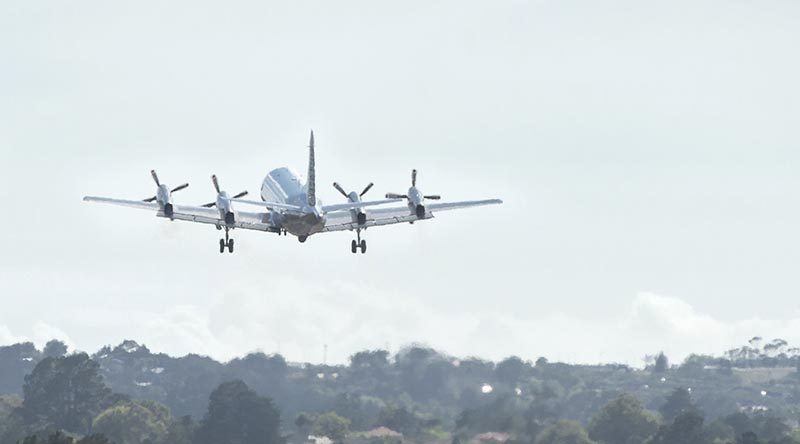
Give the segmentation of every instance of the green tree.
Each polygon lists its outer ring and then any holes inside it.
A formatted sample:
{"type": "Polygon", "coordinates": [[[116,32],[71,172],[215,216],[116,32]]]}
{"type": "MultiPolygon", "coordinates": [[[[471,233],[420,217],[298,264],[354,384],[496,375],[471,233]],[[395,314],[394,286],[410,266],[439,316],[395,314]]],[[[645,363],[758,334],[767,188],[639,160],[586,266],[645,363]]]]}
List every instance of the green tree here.
{"type": "Polygon", "coordinates": [[[21,440],[19,444],[111,444],[111,442],[104,436],[100,434],[93,434],[76,441],[74,438],[60,431],[56,431],[52,433],[43,435],[46,437],[42,438],[35,434],[28,436],[21,440]]]}
{"type": "Polygon", "coordinates": [[[312,433],[316,436],[325,436],[337,442],[339,442],[343,440],[349,432],[349,428],[351,423],[349,419],[340,416],[334,412],[329,412],[321,415],[316,418],[313,425],[313,429],[312,433]]]}
{"type": "Polygon", "coordinates": [[[535,444],[592,444],[594,443],[580,424],[573,421],[560,420],[543,430],[535,440],[535,444]]]}
{"type": "Polygon", "coordinates": [[[129,401],[114,405],[101,413],[94,419],[93,430],[104,434],[117,444],[126,444],[157,443],[166,442],[166,438],[171,422],[171,414],[166,407],[153,401],[129,401]]]}
{"type": "Polygon", "coordinates": [[[185,415],[170,423],[165,441],[165,443],[172,444],[191,444],[194,433],[195,433],[196,425],[191,416],[185,415]]]}
{"type": "Polygon", "coordinates": [[[741,435],[737,437],[736,444],[761,444],[761,442],[756,434],[752,432],[746,432],[741,435]]]}
{"type": "Polygon", "coordinates": [[[283,439],[280,434],[280,415],[269,398],[259,396],[242,381],[238,380],[221,384],[211,393],[209,402],[208,411],[196,433],[196,443],[201,444],[283,444],[283,439]]]}
{"type": "Polygon", "coordinates": [[[62,357],[67,354],[68,348],[64,342],[55,339],[48,342],[45,346],[42,353],[45,358],[50,357],[54,358],[58,358],[62,357]]]}
{"type": "Polygon", "coordinates": [[[593,415],[587,431],[591,439],[607,444],[634,444],[644,442],[656,433],[658,429],[658,421],[655,416],[645,410],[638,399],[630,395],[623,395],[608,403],[593,415]]]}
{"type": "Polygon", "coordinates": [[[0,438],[5,437],[6,432],[14,427],[16,419],[14,413],[14,411],[22,405],[22,401],[18,397],[11,395],[0,395],[0,438]]]}
{"type": "Polygon", "coordinates": [[[33,343],[28,342],[0,347],[0,394],[20,394],[20,389],[25,376],[31,372],[41,357],[39,352],[33,343]]]}
{"type": "Polygon", "coordinates": [[[418,416],[404,407],[392,406],[387,406],[380,411],[377,425],[386,427],[401,433],[407,436],[414,436],[420,433],[421,425],[421,421],[418,416]]]}
{"type": "Polygon", "coordinates": [[[112,391],[106,387],[100,374],[98,365],[85,354],[82,353],[60,358],[47,358],[39,362],[31,374],[25,377],[23,388],[24,397],[22,412],[25,424],[37,431],[49,427],[84,434],[90,432],[92,419],[107,406],[112,391]]]}
{"type": "Polygon", "coordinates": [[[659,409],[659,410],[665,422],[670,423],[681,414],[697,409],[691,398],[689,390],[685,388],[676,388],[667,398],[664,404],[659,409]]]}
{"type": "Polygon", "coordinates": [[[662,426],[650,442],[650,444],[708,444],[709,440],[703,426],[704,418],[695,410],[691,410],[681,414],[668,426],[662,426]]]}
{"type": "Polygon", "coordinates": [[[101,434],[93,434],[85,437],[76,442],[79,444],[118,444],[116,443],[112,443],[112,441],[108,439],[105,435],[101,434]]]}
{"type": "Polygon", "coordinates": [[[659,352],[659,353],[656,357],[653,369],[653,373],[663,373],[667,371],[669,367],[669,362],[667,356],[663,352],[659,352]]]}
{"type": "Polygon", "coordinates": [[[531,369],[530,365],[523,361],[518,356],[511,356],[497,364],[495,371],[497,379],[503,383],[512,386],[520,382],[531,369]]]}

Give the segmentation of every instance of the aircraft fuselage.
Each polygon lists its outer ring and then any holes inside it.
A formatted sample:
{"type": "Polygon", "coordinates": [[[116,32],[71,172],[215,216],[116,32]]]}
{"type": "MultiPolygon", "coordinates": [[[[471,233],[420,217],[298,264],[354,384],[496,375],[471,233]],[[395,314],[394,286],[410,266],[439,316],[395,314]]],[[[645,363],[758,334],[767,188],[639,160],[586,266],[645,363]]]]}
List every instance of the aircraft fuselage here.
{"type": "Polygon", "coordinates": [[[280,215],[280,224],[290,234],[300,237],[304,237],[322,231],[325,225],[325,219],[321,201],[317,198],[314,206],[308,205],[308,185],[300,175],[288,168],[283,167],[270,171],[262,182],[261,197],[263,201],[290,204],[304,207],[302,213],[286,212],[280,215]]]}

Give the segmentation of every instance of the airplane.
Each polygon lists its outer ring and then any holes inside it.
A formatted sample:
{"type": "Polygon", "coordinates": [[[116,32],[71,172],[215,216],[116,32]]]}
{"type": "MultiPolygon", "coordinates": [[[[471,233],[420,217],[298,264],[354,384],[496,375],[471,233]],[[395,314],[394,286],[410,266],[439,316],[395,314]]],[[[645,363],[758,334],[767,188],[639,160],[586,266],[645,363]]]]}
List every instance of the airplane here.
{"type": "Polygon", "coordinates": [[[351,253],[366,253],[366,240],[361,238],[361,231],[372,227],[431,219],[435,212],[503,203],[501,199],[492,199],[454,202],[426,203],[426,200],[441,200],[440,195],[424,195],[417,187],[417,170],[412,170],[412,185],[406,194],[386,193],[386,200],[365,201],[361,199],[373,186],[372,182],[360,193],[352,192],[348,193],[336,182],[332,185],[348,199],[346,203],[325,205],[317,198],[316,187],[315,152],[314,134],[312,130],[310,137],[307,175],[305,179],[289,168],[283,167],[270,171],[261,183],[260,201],[242,199],[247,195],[246,190],[233,196],[221,190],[216,175],[211,178],[217,195],[216,202],[198,206],[177,205],[173,202],[172,194],[189,186],[187,182],[172,189],[160,181],[155,171],[150,172],[157,186],[157,192],[155,196],[142,200],[129,200],[91,196],[84,196],[83,201],[101,203],[154,211],[157,217],[213,225],[219,230],[225,229],[225,238],[219,241],[220,253],[234,252],[234,241],[229,234],[232,229],[241,229],[275,233],[279,235],[294,235],[302,244],[314,234],[341,231],[356,231],[357,238],[351,242],[351,253]],[[398,202],[407,200],[406,206],[374,209],[370,208],[398,202]],[[239,211],[239,204],[260,207],[258,211],[239,211]]]}

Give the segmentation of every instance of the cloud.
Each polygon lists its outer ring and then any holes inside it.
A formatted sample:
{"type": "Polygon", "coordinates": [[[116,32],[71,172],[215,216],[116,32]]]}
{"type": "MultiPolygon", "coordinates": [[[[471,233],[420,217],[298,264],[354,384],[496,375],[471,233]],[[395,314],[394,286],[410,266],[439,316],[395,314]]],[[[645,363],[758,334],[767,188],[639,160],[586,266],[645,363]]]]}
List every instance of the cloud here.
{"type": "Polygon", "coordinates": [[[458,356],[477,356],[497,360],[514,354],[531,360],[539,356],[571,362],[622,362],[641,366],[644,355],[663,350],[677,363],[691,353],[719,354],[729,348],[740,345],[752,336],[781,337],[792,342],[800,342],[800,318],[787,321],[751,319],[727,322],[699,312],[682,299],[645,292],[633,297],[628,311],[613,319],[600,320],[584,319],[561,313],[554,313],[528,318],[490,313],[446,313],[399,294],[379,295],[372,289],[358,285],[339,283],[323,286],[282,278],[257,291],[240,288],[222,295],[209,311],[187,306],[171,309],[147,322],[141,338],[156,347],[174,353],[199,352],[225,360],[252,351],[280,352],[291,360],[320,362],[323,357],[323,345],[328,344],[330,362],[345,362],[350,354],[362,349],[391,347],[392,351],[411,343],[422,343],[458,356]]]}
{"type": "Polygon", "coordinates": [[[0,344],[8,344],[20,342],[24,341],[24,338],[13,335],[8,327],[4,325],[0,325],[0,344]]]}
{"type": "MultiPolygon", "coordinates": [[[[272,279],[258,288],[233,284],[209,305],[180,304],[160,310],[145,309],[135,310],[94,309],[66,314],[73,327],[76,321],[93,333],[91,337],[70,337],[56,320],[38,321],[28,333],[40,347],[51,338],[61,339],[69,345],[92,351],[104,344],[128,338],[146,344],[155,351],[178,355],[198,352],[224,361],[253,351],[280,352],[290,360],[320,362],[323,358],[323,346],[328,345],[328,362],[344,363],[357,350],[389,347],[393,351],[412,343],[422,343],[456,356],[475,356],[495,360],[514,355],[533,360],[540,356],[559,361],[588,363],[621,362],[636,366],[642,365],[644,356],[662,350],[676,363],[692,353],[719,354],[728,349],[743,344],[752,336],[780,337],[792,343],[800,343],[800,318],[785,320],[746,319],[726,322],[699,311],[683,299],[646,292],[638,293],[617,317],[592,320],[554,311],[526,318],[524,313],[506,314],[491,310],[483,312],[446,311],[399,293],[380,292],[368,286],[340,281],[323,285],[285,276],[272,279]]],[[[11,334],[7,327],[0,326],[0,343],[11,343],[25,338],[11,334]]]]}
{"type": "Polygon", "coordinates": [[[32,337],[33,341],[39,348],[43,348],[46,343],[54,339],[64,342],[69,348],[74,349],[74,343],[67,334],[58,328],[41,321],[38,321],[34,324],[32,337]]]}

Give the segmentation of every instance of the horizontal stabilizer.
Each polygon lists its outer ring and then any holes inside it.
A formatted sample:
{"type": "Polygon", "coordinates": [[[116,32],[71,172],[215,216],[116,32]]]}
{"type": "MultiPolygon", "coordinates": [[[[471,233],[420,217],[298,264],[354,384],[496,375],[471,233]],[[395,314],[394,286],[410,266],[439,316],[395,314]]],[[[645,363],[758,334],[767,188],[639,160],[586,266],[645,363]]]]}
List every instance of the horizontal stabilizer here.
{"type": "Polygon", "coordinates": [[[399,199],[385,199],[387,200],[372,201],[352,202],[340,204],[327,205],[323,206],[323,212],[328,212],[344,210],[349,210],[372,206],[382,205],[399,201],[399,199]]]}
{"type": "Polygon", "coordinates": [[[285,211],[302,212],[304,208],[300,206],[282,203],[264,202],[255,201],[239,199],[231,199],[232,201],[244,204],[257,206],[268,209],[278,211],[285,211]]]}

